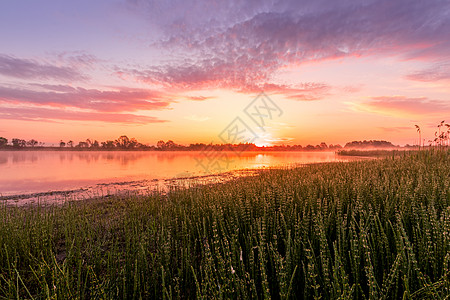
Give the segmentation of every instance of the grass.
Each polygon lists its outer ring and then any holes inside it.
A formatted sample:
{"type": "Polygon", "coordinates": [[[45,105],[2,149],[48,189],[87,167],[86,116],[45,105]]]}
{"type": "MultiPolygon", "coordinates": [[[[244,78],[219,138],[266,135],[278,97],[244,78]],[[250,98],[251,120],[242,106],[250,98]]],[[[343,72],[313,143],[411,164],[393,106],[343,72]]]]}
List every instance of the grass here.
{"type": "Polygon", "coordinates": [[[269,170],[256,177],[244,177],[228,183],[175,190],[146,197],[126,197],[74,203],[51,207],[0,207],[0,299],[28,298],[77,299],[185,298],[364,299],[446,299],[450,293],[450,151],[424,151],[377,160],[313,165],[297,169],[269,170]]]}

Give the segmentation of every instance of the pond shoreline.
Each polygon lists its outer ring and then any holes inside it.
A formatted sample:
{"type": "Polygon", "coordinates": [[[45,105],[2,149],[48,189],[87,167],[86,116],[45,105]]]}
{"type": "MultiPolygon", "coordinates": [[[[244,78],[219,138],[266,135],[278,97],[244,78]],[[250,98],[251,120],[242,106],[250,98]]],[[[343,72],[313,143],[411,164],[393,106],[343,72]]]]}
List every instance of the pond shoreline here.
{"type": "MultiPolygon", "coordinates": [[[[190,173],[180,173],[177,177],[157,179],[148,179],[102,183],[95,184],[90,186],[73,189],[31,193],[27,193],[2,196],[0,193],[0,203],[10,206],[47,205],[61,205],[68,202],[90,201],[124,195],[145,196],[155,193],[166,193],[168,190],[176,188],[189,188],[195,186],[221,183],[233,180],[241,177],[256,176],[265,171],[279,169],[292,169],[302,167],[341,163],[347,163],[351,161],[333,161],[331,162],[320,162],[297,164],[258,168],[248,169],[241,169],[218,173],[202,175],[194,175],[190,173]]],[[[355,160],[363,160],[378,159],[381,157],[371,157],[355,156],[355,160]]]]}
{"type": "MultiPolygon", "coordinates": [[[[110,184],[127,182],[136,183],[135,181],[200,176],[218,172],[225,172],[237,170],[290,165],[319,162],[346,161],[354,158],[339,156],[332,152],[311,153],[297,152],[243,153],[239,155],[232,152],[214,153],[210,154],[187,152],[122,152],[118,151],[104,152],[91,151],[87,152],[35,151],[2,151],[0,155],[0,197],[9,197],[24,198],[16,196],[34,193],[44,195],[54,192],[77,190],[81,188],[89,188],[102,183],[110,184]]],[[[123,187],[122,183],[117,187],[123,187]]],[[[104,190],[109,186],[103,186],[104,190]]]]}
{"type": "Polygon", "coordinates": [[[185,177],[177,177],[161,179],[124,181],[105,183],[100,183],[87,187],[83,187],[75,189],[50,191],[46,192],[27,193],[3,196],[0,195],[0,203],[10,206],[45,205],[60,205],[67,202],[88,201],[126,194],[140,195],[143,196],[156,192],[163,193],[173,188],[188,188],[192,186],[212,184],[219,183],[232,180],[239,177],[248,176],[254,176],[264,169],[244,169],[215,174],[201,175],[185,177]]]}

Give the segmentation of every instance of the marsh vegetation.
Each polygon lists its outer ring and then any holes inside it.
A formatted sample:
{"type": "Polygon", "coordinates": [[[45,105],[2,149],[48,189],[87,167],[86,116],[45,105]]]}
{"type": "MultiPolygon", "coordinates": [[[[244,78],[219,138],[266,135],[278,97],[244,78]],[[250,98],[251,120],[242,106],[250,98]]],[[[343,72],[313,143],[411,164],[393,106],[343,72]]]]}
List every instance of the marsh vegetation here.
{"type": "Polygon", "coordinates": [[[226,183],[171,190],[142,197],[124,196],[53,206],[12,207],[3,205],[0,210],[0,298],[202,298],[220,298],[329,299],[401,299],[445,298],[450,292],[450,152],[430,150],[373,160],[310,165],[302,168],[264,171],[258,176],[240,178],[226,183]]]}

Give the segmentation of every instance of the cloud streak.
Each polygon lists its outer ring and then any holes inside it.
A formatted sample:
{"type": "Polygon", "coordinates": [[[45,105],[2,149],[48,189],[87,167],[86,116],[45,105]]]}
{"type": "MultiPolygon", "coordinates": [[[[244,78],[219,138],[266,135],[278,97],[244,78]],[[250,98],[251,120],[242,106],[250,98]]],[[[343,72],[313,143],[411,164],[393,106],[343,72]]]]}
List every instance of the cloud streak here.
{"type": "Polygon", "coordinates": [[[144,124],[168,122],[165,120],[161,120],[154,117],[131,114],[117,113],[101,113],[97,112],[75,111],[61,109],[57,109],[38,107],[2,107],[0,111],[0,119],[6,119],[28,121],[44,121],[48,122],[53,120],[76,121],[93,121],[128,124],[138,124],[142,125],[144,124]]]}
{"type": "Polygon", "coordinates": [[[405,117],[414,116],[423,116],[432,115],[441,116],[450,113],[450,101],[434,100],[425,97],[417,98],[411,98],[403,96],[382,96],[380,97],[373,97],[368,101],[356,105],[356,109],[381,114],[405,117]]]}
{"type": "Polygon", "coordinates": [[[0,54],[0,75],[22,79],[52,79],[68,81],[75,81],[84,80],[87,78],[73,67],[50,65],[52,64],[43,64],[31,59],[22,59],[0,54]]]}
{"type": "Polygon", "coordinates": [[[445,63],[436,64],[429,68],[407,75],[406,78],[411,80],[425,82],[434,82],[444,80],[450,80],[450,63],[447,62],[445,63]]]}
{"type": "Polygon", "coordinates": [[[120,88],[113,90],[109,90],[87,89],[79,87],[75,88],[70,86],[62,85],[46,85],[38,84],[37,86],[45,90],[22,89],[16,88],[0,87],[0,101],[8,103],[21,104],[27,103],[37,105],[46,105],[60,107],[69,107],[94,110],[100,112],[117,112],[145,110],[158,110],[167,108],[172,102],[167,94],[161,92],[142,89],[120,88]]]}
{"type": "Polygon", "coordinates": [[[415,128],[413,127],[399,126],[395,126],[397,127],[376,127],[379,129],[385,132],[402,132],[406,130],[407,131],[415,130],[415,128]]]}

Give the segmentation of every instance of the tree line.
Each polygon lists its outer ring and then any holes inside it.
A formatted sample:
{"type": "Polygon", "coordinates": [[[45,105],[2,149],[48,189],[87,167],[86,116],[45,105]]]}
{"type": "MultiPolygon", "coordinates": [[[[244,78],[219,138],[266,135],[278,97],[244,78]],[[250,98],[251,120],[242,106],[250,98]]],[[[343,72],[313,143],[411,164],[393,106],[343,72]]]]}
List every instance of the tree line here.
{"type": "MultiPolygon", "coordinates": [[[[354,141],[346,143],[343,148],[340,144],[334,145],[328,145],[324,142],[317,145],[310,144],[306,146],[296,145],[286,145],[258,146],[252,143],[238,144],[213,144],[197,143],[186,145],[178,144],[171,140],[166,141],[160,140],[155,145],[147,145],[140,142],[135,138],[128,138],[125,134],[114,140],[108,140],[101,142],[89,138],[84,141],[75,142],[71,140],[67,141],[60,140],[59,146],[45,146],[45,144],[34,139],[26,140],[17,138],[13,138],[10,142],[5,137],[0,137],[0,148],[7,149],[22,149],[27,148],[50,149],[97,150],[142,150],[165,151],[203,151],[207,150],[216,151],[275,151],[335,151],[342,149],[382,149],[395,148],[399,147],[387,141],[381,140],[374,140],[354,141]]],[[[450,146],[450,125],[442,121],[437,127],[434,139],[428,140],[430,147],[435,146],[441,147],[446,146],[450,146]]],[[[418,147],[425,147],[425,139],[422,140],[421,130],[420,126],[415,125],[419,138],[418,147]]],[[[412,148],[417,147],[417,145],[406,145],[405,148],[412,148]]]]}
{"type": "Polygon", "coordinates": [[[101,142],[90,139],[76,143],[72,140],[66,141],[60,140],[58,146],[45,146],[45,143],[39,142],[35,139],[27,140],[17,138],[13,138],[10,143],[5,137],[0,137],[0,148],[14,149],[31,148],[49,149],[100,150],[144,150],[167,151],[202,151],[206,150],[221,151],[229,150],[236,151],[302,151],[300,150],[311,151],[336,150],[343,148],[341,145],[328,145],[323,142],[317,145],[309,145],[305,146],[297,145],[285,145],[263,146],[258,146],[252,143],[230,144],[218,144],[192,143],[188,145],[184,145],[178,144],[171,140],[166,141],[160,140],[154,145],[146,145],[140,142],[135,138],[130,138],[124,135],[115,140],[108,140],[101,142]]]}
{"type": "MultiPolygon", "coordinates": [[[[114,140],[109,140],[102,142],[90,139],[76,143],[71,140],[66,142],[61,139],[58,146],[45,146],[45,144],[34,139],[26,140],[17,138],[13,138],[10,143],[5,137],[0,137],[0,148],[12,149],[31,148],[60,149],[80,149],[103,150],[144,150],[167,151],[202,151],[206,149],[217,151],[227,150],[246,151],[317,151],[347,149],[379,149],[396,148],[398,147],[387,141],[379,140],[374,140],[354,141],[346,143],[344,147],[340,145],[328,145],[324,142],[317,145],[306,145],[308,146],[294,145],[257,146],[253,143],[239,144],[212,144],[198,143],[186,145],[177,144],[171,140],[165,141],[161,140],[157,142],[156,146],[142,144],[134,138],[128,138],[125,134],[114,140]]],[[[428,147],[436,146],[441,147],[446,146],[450,146],[450,124],[441,121],[438,125],[433,139],[428,140],[428,147]]],[[[415,125],[419,138],[417,145],[406,145],[404,148],[425,147],[425,139],[422,139],[421,129],[419,125],[415,125]]]]}
{"type": "Polygon", "coordinates": [[[165,151],[236,151],[311,151],[336,151],[345,148],[396,148],[391,142],[371,140],[369,141],[355,141],[347,143],[344,147],[338,144],[334,145],[332,144],[328,145],[324,142],[317,145],[286,145],[258,146],[252,143],[236,144],[218,144],[192,143],[188,145],[184,145],[178,144],[171,140],[166,141],[160,140],[154,145],[146,145],[140,142],[135,138],[129,138],[125,134],[116,139],[100,142],[96,140],[90,139],[76,143],[71,140],[67,141],[61,140],[58,146],[45,146],[45,144],[34,139],[28,140],[13,138],[10,143],[5,137],[0,137],[0,148],[13,149],[34,148],[38,149],[93,150],[142,150],[165,151]]]}

